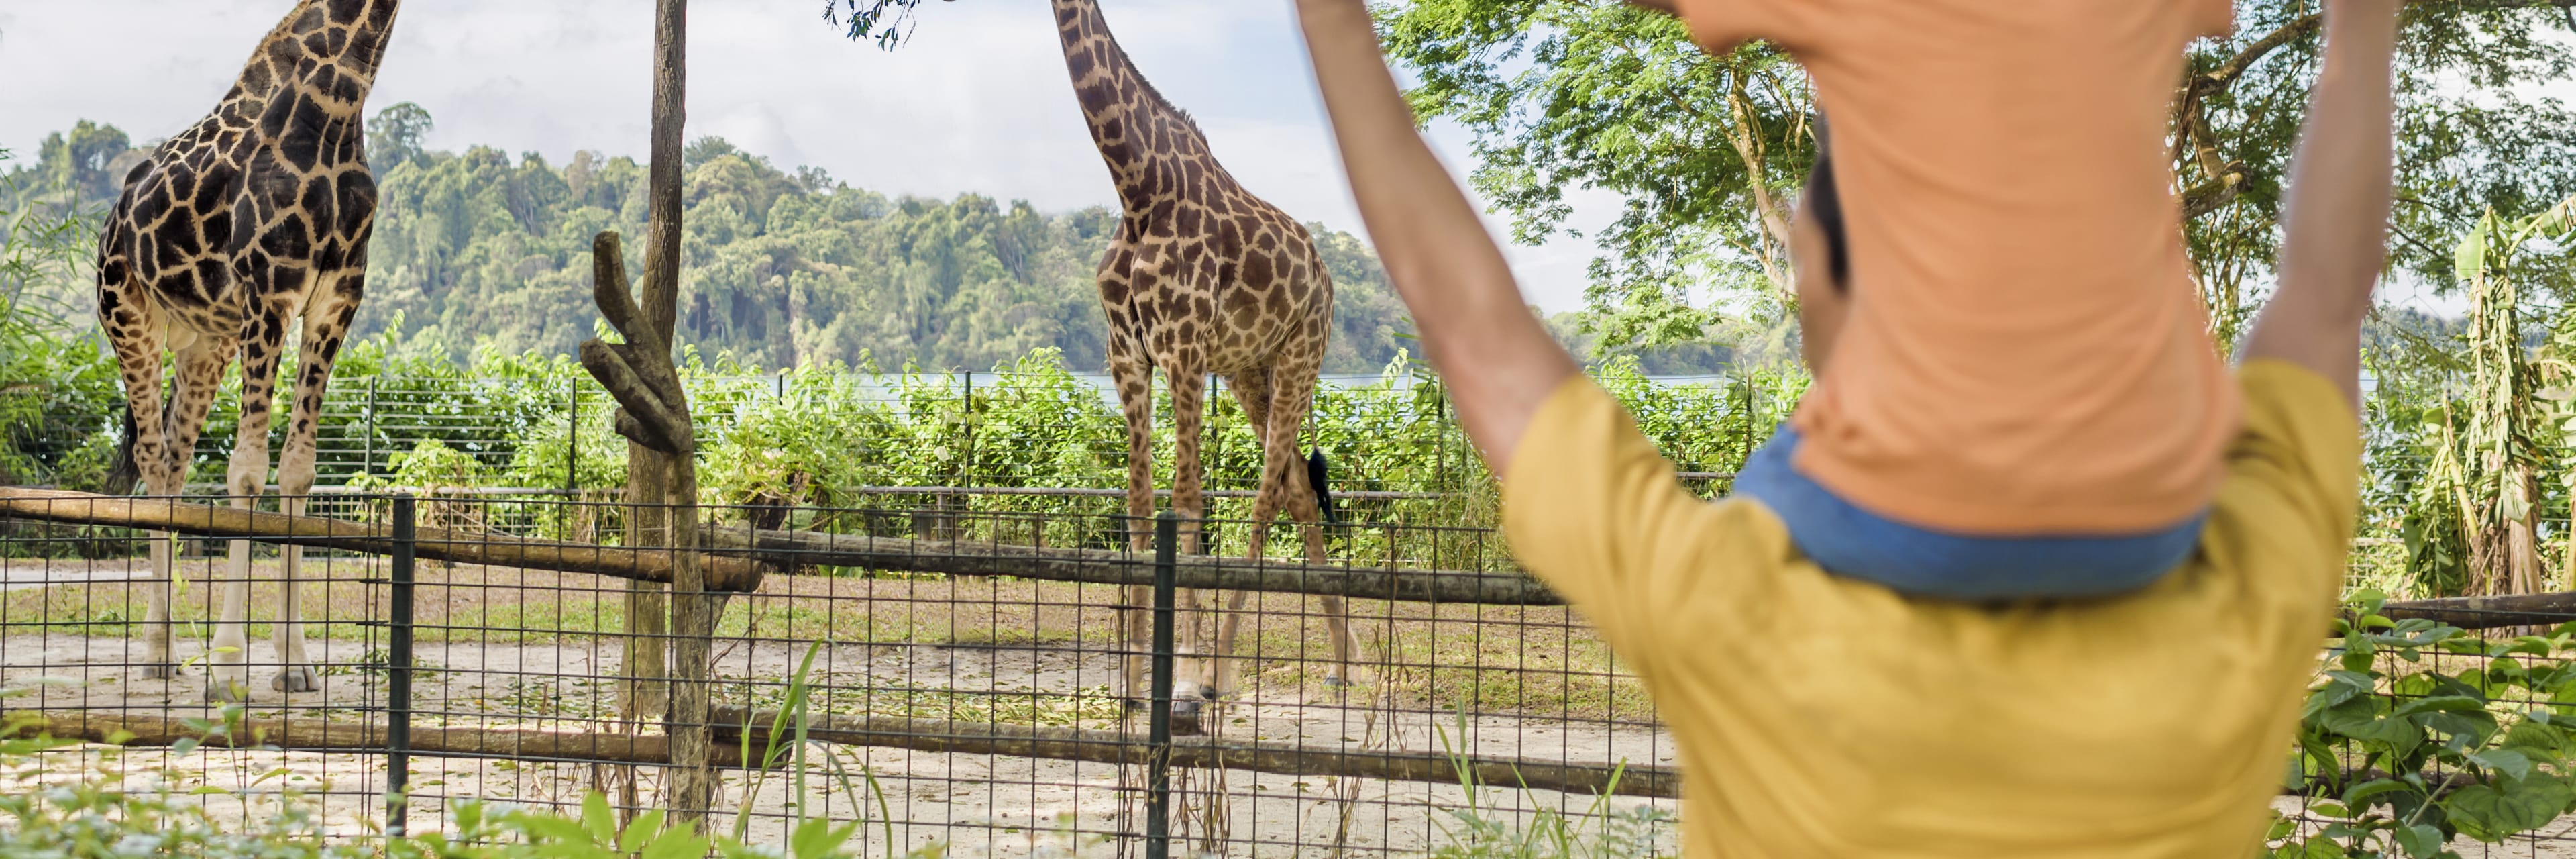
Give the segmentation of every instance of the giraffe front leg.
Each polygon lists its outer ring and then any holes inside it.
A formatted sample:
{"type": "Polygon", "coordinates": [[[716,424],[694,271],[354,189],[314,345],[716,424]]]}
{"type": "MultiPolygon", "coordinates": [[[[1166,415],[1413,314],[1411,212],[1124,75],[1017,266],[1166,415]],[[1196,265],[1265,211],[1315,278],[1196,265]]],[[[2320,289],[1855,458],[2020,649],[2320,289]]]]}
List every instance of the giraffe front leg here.
{"type": "Polygon", "coordinates": [[[146,602],[143,631],[146,638],[146,657],[138,671],[139,677],[149,680],[172,680],[179,675],[172,651],[173,628],[171,621],[171,604],[174,594],[174,535],[164,532],[149,532],[152,578],[145,584],[146,602]]]}
{"type": "MultiPolygon", "coordinates": [[[[247,634],[252,567],[252,544],[246,540],[229,540],[226,560],[210,590],[217,600],[213,616],[206,695],[209,701],[242,702],[249,700],[250,689],[247,634]]],[[[267,454],[265,448],[236,448],[227,480],[231,506],[240,510],[252,510],[265,482],[267,454]]],[[[260,420],[258,431],[264,443],[267,420],[260,420]]],[[[252,422],[246,414],[242,420],[246,439],[252,422]]]]}
{"type": "MultiPolygon", "coordinates": [[[[288,435],[278,471],[282,512],[292,516],[303,515],[316,470],[318,421],[336,353],[347,332],[363,291],[362,268],[354,268],[324,277],[314,298],[305,309],[288,435]]],[[[301,618],[300,581],[301,547],[289,546],[281,550],[279,593],[272,639],[280,666],[271,688],[284,693],[312,692],[321,689],[313,660],[309,657],[301,618]]]]}
{"type": "MultiPolygon", "coordinates": [[[[257,308],[245,321],[244,333],[239,342],[242,371],[241,405],[235,444],[227,474],[227,486],[235,509],[252,510],[265,489],[270,465],[268,439],[271,427],[275,376],[283,346],[285,321],[290,317],[287,307],[273,305],[257,308]]],[[[229,540],[227,562],[214,590],[220,601],[214,616],[207,691],[209,701],[246,702],[250,694],[248,641],[249,609],[253,561],[250,541],[229,540]]]]}
{"type": "MultiPolygon", "coordinates": [[[[1126,423],[1128,447],[1127,468],[1126,517],[1124,524],[1133,554],[1149,557],[1152,550],[1152,516],[1154,501],[1152,478],[1152,419],[1151,370],[1137,353],[1131,339],[1114,338],[1108,362],[1126,423]]],[[[1152,587],[1133,585],[1124,587],[1118,617],[1125,654],[1121,659],[1122,696],[1129,710],[1142,712],[1150,697],[1147,650],[1151,647],[1152,587]]]]}
{"type": "MultiPolygon", "coordinates": [[[[1205,544],[1206,511],[1203,487],[1203,457],[1204,407],[1207,379],[1199,356],[1184,351],[1165,367],[1171,398],[1175,428],[1175,454],[1172,509],[1179,520],[1179,554],[1197,556],[1205,544]]],[[[1214,609],[1196,589],[1177,594],[1183,627],[1181,646],[1191,657],[1175,667],[1175,678],[1188,678],[1189,691],[1206,700],[1218,699],[1231,689],[1219,673],[1231,665],[1231,654],[1218,648],[1211,626],[1220,625],[1210,615],[1214,609]]],[[[1175,699],[1182,697],[1182,684],[1176,680],[1175,699]]]]}
{"type": "MultiPolygon", "coordinates": [[[[279,672],[272,678],[272,690],[289,693],[313,692],[320,689],[318,676],[306,651],[306,641],[301,623],[298,579],[302,546],[288,546],[281,549],[281,568],[277,614],[272,631],[272,643],[280,662],[279,672]]],[[[281,510],[290,516],[302,516],[307,500],[299,495],[287,495],[281,492],[281,510]]]]}
{"type": "MultiPolygon", "coordinates": [[[[1241,624],[1250,595],[1249,591],[1236,591],[1229,595],[1216,637],[1214,671],[1220,694],[1231,695],[1237,693],[1240,671],[1236,659],[1241,624]]],[[[1271,371],[1265,368],[1228,375],[1228,381],[1257,439],[1266,438],[1272,396],[1271,371]]],[[[1260,480],[1247,536],[1247,557],[1257,561],[1264,555],[1270,515],[1276,506],[1265,452],[1265,469],[1260,480]]]]}

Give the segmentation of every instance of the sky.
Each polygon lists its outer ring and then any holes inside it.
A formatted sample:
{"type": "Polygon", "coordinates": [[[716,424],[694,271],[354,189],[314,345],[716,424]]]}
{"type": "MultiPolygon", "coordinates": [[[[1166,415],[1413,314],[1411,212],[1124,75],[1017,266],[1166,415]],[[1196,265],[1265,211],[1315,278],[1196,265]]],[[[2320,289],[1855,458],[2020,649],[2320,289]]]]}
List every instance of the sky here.
{"type": "MultiPolygon", "coordinates": [[[[925,4],[910,42],[892,53],[846,39],[821,17],[823,0],[692,0],[690,18],[688,137],[719,135],[784,167],[816,165],[849,184],[885,193],[948,197],[971,192],[1057,211],[1115,203],[1112,187],[1074,104],[1046,0],[974,0],[925,4]]],[[[561,165],[578,149],[643,157],[648,149],[652,0],[413,0],[404,9],[368,109],[415,101],[436,117],[432,149],[487,145],[515,154],[534,151],[561,165]]],[[[293,6],[285,0],[0,0],[0,145],[30,158],[44,136],[85,119],[119,126],[140,143],[168,136],[196,121],[222,97],[258,40],[293,6]],[[102,61],[94,33],[120,31],[119,62],[102,61]]],[[[1105,0],[1108,21],[1146,76],[1204,127],[1217,155],[1248,188],[1299,218],[1364,235],[1310,79],[1290,0],[1105,0]]],[[[1560,238],[1545,246],[1508,249],[1529,300],[1553,312],[1580,308],[1585,264],[1596,253],[1588,238],[1560,238]]],[[[1474,166],[1464,131],[1434,127],[1433,141],[1455,173],[1474,166]]],[[[1578,224],[1605,223],[1615,215],[1615,196],[1576,195],[1578,224]]]]}

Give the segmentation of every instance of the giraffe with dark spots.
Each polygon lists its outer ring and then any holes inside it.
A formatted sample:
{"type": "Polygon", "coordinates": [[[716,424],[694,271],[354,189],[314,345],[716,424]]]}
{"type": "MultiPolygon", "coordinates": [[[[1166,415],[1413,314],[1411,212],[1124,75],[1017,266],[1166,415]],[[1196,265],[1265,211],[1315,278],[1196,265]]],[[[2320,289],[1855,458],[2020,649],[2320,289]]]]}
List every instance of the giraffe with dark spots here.
{"type": "MultiPolygon", "coordinates": [[[[1149,84],[1108,30],[1096,0],[1051,0],[1074,92],[1121,200],[1121,224],[1100,264],[1097,281],[1110,328],[1107,361],[1126,419],[1129,447],[1127,498],[1134,546],[1143,550],[1154,502],[1151,454],[1153,369],[1162,368],[1170,390],[1176,437],[1172,506],[1182,519],[1183,549],[1196,554],[1201,544],[1203,403],[1209,374],[1224,377],[1262,441],[1264,460],[1246,552],[1257,559],[1265,552],[1269,521],[1284,509],[1300,527],[1308,561],[1324,561],[1319,490],[1300,455],[1298,435],[1310,411],[1332,322],[1333,285],[1308,232],[1293,219],[1244,188],[1216,161],[1200,128],[1149,84]]],[[[1197,622],[1188,647],[1209,657],[1176,674],[1176,712],[1194,714],[1199,704],[1233,691],[1235,640],[1246,594],[1230,597],[1213,642],[1205,643],[1197,622]]],[[[1341,599],[1323,598],[1332,655],[1330,682],[1351,683],[1356,646],[1341,599]]],[[[1123,675],[1132,701],[1142,691],[1143,658],[1129,658],[1123,675]]],[[[1145,611],[1131,611],[1124,626],[1131,642],[1145,641],[1145,611]]],[[[1182,596],[1193,617],[1206,617],[1197,593],[1182,596]]],[[[1142,589],[1130,589],[1130,607],[1145,606],[1142,589]]]]}
{"type": "MultiPolygon", "coordinates": [[[[377,194],[365,157],[362,109],[389,40],[400,0],[302,0],[262,41],[227,94],[209,115],[161,145],[130,173],[102,233],[98,260],[100,318],[118,359],[129,406],[118,471],[127,487],[138,476],[151,496],[180,495],[196,442],[220,385],[237,354],[241,363],[241,417],[226,479],[234,507],[250,508],[267,484],[274,389],[290,330],[299,335],[291,423],[276,475],[283,512],[300,515],[315,475],[317,418],[333,362],[359,305],[377,194]],[[165,385],[165,352],[176,356],[165,385]]],[[[238,701],[248,696],[249,543],[232,540],[219,584],[206,689],[210,699],[238,701]]],[[[298,547],[285,547],[273,635],[278,670],[270,686],[290,694],[319,688],[297,613],[298,547]]],[[[161,534],[151,544],[154,579],[147,585],[148,678],[175,679],[170,612],[174,574],[173,545],[161,534]]]]}

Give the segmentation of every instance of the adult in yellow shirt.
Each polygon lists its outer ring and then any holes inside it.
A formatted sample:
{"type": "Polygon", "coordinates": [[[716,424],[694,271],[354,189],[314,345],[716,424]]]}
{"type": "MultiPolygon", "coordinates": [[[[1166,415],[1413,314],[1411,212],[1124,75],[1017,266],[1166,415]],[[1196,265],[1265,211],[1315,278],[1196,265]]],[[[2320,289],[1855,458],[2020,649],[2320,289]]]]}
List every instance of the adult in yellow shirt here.
{"type": "MultiPolygon", "coordinates": [[[[1470,434],[1506,485],[1506,533],[1525,563],[1570,599],[1645,681],[1678,743],[1685,772],[1684,850],[1694,856],[2204,857],[2254,854],[2320,638],[2327,630],[2357,501],[2359,329],[2382,265],[2390,188],[2390,71],[2398,0],[2328,0],[2327,51],[2290,188],[2277,291],[2246,342],[2232,384],[2242,402],[2196,551],[2177,569],[2135,592],[2102,599],[1988,604],[1904,596],[1882,585],[1825,573],[1797,551],[1776,515],[1754,500],[1703,503],[1688,495],[1618,405],[1592,384],[1528,311],[1498,248],[1421,137],[1378,52],[1363,0],[1297,0],[1317,76],[1364,219],[1470,434]]],[[[1883,0],[1767,0],[1759,5],[1863,27],[1880,12],[1938,10],[1993,19],[2120,12],[2175,0],[2035,0],[2011,4],[1883,0]]]]}

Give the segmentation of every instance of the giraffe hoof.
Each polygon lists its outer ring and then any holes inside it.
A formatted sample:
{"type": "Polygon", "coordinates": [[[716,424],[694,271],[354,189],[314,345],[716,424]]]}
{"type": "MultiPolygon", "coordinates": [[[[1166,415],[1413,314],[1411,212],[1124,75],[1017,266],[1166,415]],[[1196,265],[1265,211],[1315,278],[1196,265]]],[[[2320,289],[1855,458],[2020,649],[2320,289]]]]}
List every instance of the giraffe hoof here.
{"type": "Polygon", "coordinates": [[[320,687],[317,675],[309,666],[293,666],[279,672],[272,680],[272,688],[277,691],[289,693],[301,693],[318,691],[320,687]]]}
{"type": "Polygon", "coordinates": [[[141,679],[166,681],[176,679],[180,676],[178,666],[172,663],[164,662],[158,662],[139,665],[138,675],[141,679]]]}
{"type": "Polygon", "coordinates": [[[1331,688],[1347,688],[1357,685],[1351,680],[1336,673],[1323,678],[1322,682],[1324,686],[1331,688]]]}

